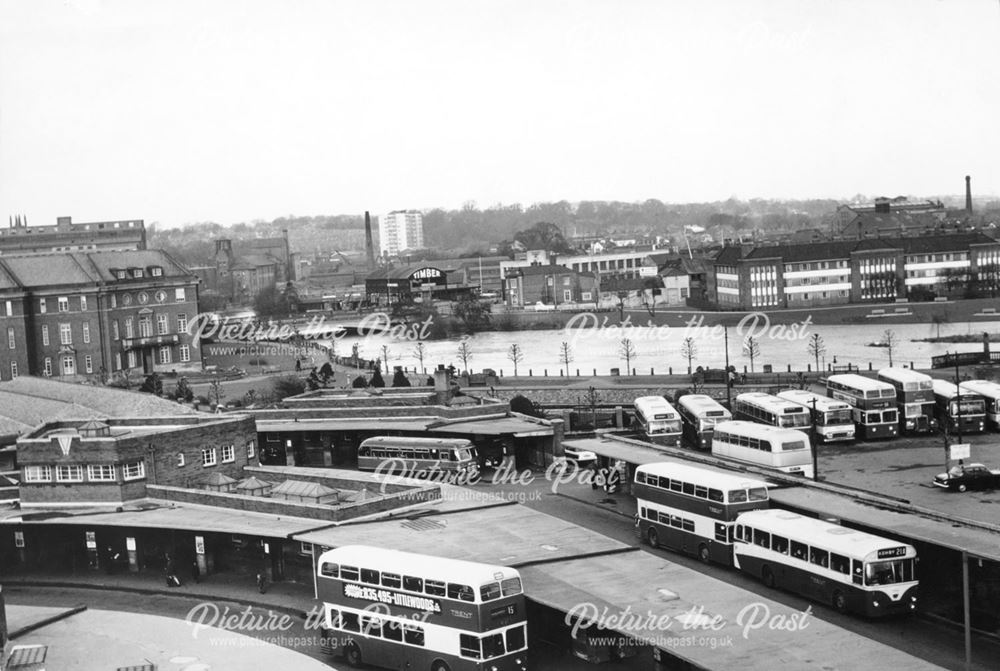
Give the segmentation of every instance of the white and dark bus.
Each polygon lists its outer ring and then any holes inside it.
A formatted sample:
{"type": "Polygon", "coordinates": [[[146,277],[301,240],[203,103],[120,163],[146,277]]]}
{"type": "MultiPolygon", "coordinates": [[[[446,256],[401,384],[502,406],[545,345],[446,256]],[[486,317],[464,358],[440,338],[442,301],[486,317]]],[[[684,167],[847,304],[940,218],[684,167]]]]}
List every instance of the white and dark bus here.
{"type": "Polygon", "coordinates": [[[938,422],[950,432],[973,433],[985,431],[986,415],[986,399],[977,393],[965,390],[948,381],[940,379],[933,379],[933,387],[936,404],[935,405],[938,422]]]}
{"type": "Polygon", "coordinates": [[[896,405],[896,390],[891,384],[853,373],[830,375],[827,379],[827,392],[830,397],[850,404],[853,409],[853,416],[859,438],[865,440],[869,439],[894,438],[898,435],[898,411],[896,405]]]}
{"type": "Polygon", "coordinates": [[[458,474],[473,474],[478,468],[478,457],[476,449],[470,441],[464,439],[376,436],[363,441],[358,448],[358,469],[363,470],[380,470],[386,474],[419,477],[429,474],[444,472],[458,474]]]}
{"type": "Polygon", "coordinates": [[[874,616],[913,612],[917,609],[918,583],[915,570],[916,552],[912,546],[784,510],[771,509],[750,511],[740,514],[736,520],[733,551],[735,564],[738,569],[763,581],[768,587],[785,589],[830,605],[840,611],[851,611],[874,616]]]}
{"type": "Polygon", "coordinates": [[[527,663],[526,605],[519,573],[511,568],[356,545],[337,548],[323,553],[318,560],[316,575],[316,594],[323,606],[324,647],[328,653],[341,654],[351,666],[366,664],[390,668],[436,671],[525,671],[527,663]]]}
{"type": "Polygon", "coordinates": [[[907,368],[887,367],[878,371],[878,379],[893,386],[896,392],[897,406],[899,410],[899,427],[901,433],[914,434],[930,433],[937,430],[938,424],[935,415],[935,401],[932,377],[907,368]]]}
{"type": "Polygon", "coordinates": [[[677,403],[677,409],[681,418],[683,438],[694,448],[704,450],[710,450],[715,425],[719,422],[732,420],[731,412],[710,396],[702,394],[689,394],[678,398],[677,403]]]}
{"type": "Polygon", "coordinates": [[[734,420],[717,424],[713,436],[711,451],[713,455],[732,459],[745,463],[773,469],[810,478],[814,477],[812,446],[808,435],[799,430],[776,427],[747,421],[734,420]]]}
{"type": "Polygon", "coordinates": [[[807,409],[816,428],[816,436],[819,441],[824,443],[853,441],[855,437],[855,427],[852,412],[852,407],[847,403],[816,394],[806,390],[785,390],[776,395],[781,398],[802,405],[807,409]]]}
{"type": "Polygon", "coordinates": [[[650,443],[679,446],[682,434],[680,414],[663,396],[645,396],[634,399],[634,408],[637,421],[644,436],[650,443]]]}
{"type": "Polygon", "coordinates": [[[732,548],[733,524],[740,512],[768,507],[768,482],[735,473],[730,474],[680,463],[653,463],[641,465],[636,469],[633,488],[638,510],[636,521],[640,537],[654,547],[660,546],[698,556],[702,561],[733,565],[732,548]]]}
{"type": "Polygon", "coordinates": [[[808,411],[802,406],[795,402],[790,402],[780,397],[760,392],[749,392],[738,395],[733,403],[733,415],[735,419],[741,419],[784,428],[799,428],[808,427],[810,423],[808,411]]]}
{"type": "Polygon", "coordinates": [[[994,429],[1000,429],[1000,384],[991,381],[983,380],[972,380],[961,382],[959,386],[962,391],[977,394],[984,399],[987,422],[994,429]]]}

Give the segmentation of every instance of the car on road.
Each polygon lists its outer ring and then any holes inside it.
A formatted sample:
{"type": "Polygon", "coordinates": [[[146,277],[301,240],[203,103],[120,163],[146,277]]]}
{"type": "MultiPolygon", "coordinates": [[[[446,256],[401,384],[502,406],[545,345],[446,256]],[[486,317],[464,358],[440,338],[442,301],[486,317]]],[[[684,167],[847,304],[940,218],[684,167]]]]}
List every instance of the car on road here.
{"type": "Polygon", "coordinates": [[[980,490],[1000,488],[1000,470],[987,468],[984,464],[974,463],[961,467],[956,467],[945,473],[941,473],[935,476],[933,484],[938,487],[954,491],[964,492],[968,490],[980,490]]]}
{"type": "Polygon", "coordinates": [[[572,447],[566,446],[564,449],[564,455],[567,460],[574,462],[579,466],[584,467],[588,467],[596,463],[597,459],[597,455],[593,452],[572,447]]]}

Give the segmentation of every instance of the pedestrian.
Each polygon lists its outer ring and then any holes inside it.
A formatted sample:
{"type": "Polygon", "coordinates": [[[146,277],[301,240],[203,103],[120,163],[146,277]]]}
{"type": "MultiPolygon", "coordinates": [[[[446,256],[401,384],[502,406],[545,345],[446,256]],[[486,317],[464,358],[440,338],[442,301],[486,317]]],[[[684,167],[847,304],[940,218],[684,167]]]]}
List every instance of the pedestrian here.
{"type": "Polygon", "coordinates": [[[301,361],[300,359],[296,358],[295,367],[296,372],[301,372],[302,368],[301,361]]]}
{"type": "Polygon", "coordinates": [[[192,579],[196,584],[200,582],[200,568],[197,560],[192,562],[191,569],[191,573],[192,579]]]}

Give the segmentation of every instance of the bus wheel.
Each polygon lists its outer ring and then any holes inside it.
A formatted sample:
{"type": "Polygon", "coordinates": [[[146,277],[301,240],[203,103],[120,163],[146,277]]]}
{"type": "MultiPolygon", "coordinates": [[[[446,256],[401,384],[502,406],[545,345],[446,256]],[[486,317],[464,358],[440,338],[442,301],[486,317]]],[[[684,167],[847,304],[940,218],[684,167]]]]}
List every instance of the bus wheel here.
{"type": "Polygon", "coordinates": [[[774,588],[776,583],[774,574],[770,567],[766,566],[762,568],[762,580],[765,585],[769,588],[774,588]]]}
{"type": "Polygon", "coordinates": [[[658,548],[658,535],[656,529],[651,527],[647,532],[647,540],[650,546],[654,548],[658,548]]]}
{"type": "Polygon", "coordinates": [[[705,544],[700,544],[698,552],[699,559],[706,564],[710,562],[710,554],[708,546],[705,544]]]}
{"type": "Polygon", "coordinates": [[[843,593],[839,591],[835,591],[833,595],[832,602],[833,607],[839,612],[846,612],[847,608],[847,602],[846,598],[843,593]]]}
{"type": "Polygon", "coordinates": [[[360,666],[362,662],[362,658],[361,653],[358,647],[355,643],[351,642],[345,647],[344,656],[345,659],[349,665],[356,667],[360,666]]]}
{"type": "Polygon", "coordinates": [[[443,661],[438,660],[431,667],[432,671],[450,671],[450,667],[443,661]]]}

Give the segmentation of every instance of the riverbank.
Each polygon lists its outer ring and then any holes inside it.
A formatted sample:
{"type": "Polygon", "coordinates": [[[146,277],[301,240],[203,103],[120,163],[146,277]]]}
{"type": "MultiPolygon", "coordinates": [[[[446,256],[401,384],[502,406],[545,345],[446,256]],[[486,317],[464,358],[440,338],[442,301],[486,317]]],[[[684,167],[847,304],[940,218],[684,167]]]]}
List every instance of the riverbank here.
{"type": "Polygon", "coordinates": [[[936,337],[917,339],[913,339],[912,342],[943,343],[982,343],[984,335],[990,343],[995,343],[1000,342],[1000,333],[987,333],[985,334],[960,334],[936,337]]]}

